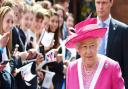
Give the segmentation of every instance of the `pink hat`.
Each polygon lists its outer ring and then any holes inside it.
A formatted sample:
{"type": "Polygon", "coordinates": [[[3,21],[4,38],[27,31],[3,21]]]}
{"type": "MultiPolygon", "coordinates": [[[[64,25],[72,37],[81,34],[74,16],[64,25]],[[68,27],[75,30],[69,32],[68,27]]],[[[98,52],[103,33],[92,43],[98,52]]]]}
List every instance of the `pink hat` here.
{"type": "Polygon", "coordinates": [[[70,48],[74,48],[76,43],[77,43],[88,38],[102,38],[104,36],[107,29],[108,28],[98,28],[97,24],[95,23],[97,23],[97,19],[95,18],[89,18],[75,25],[75,32],[77,33],[72,34],[74,35],[69,36],[67,41],[65,45],[66,47],[70,48]]]}

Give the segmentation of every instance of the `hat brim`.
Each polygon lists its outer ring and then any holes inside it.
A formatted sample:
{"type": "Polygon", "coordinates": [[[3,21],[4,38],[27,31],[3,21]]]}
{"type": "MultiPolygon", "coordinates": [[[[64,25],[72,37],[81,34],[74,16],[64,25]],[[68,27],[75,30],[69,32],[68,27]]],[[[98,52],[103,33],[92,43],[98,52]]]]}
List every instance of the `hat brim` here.
{"type": "Polygon", "coordinates": [[[87,32],[85,32],[79,35],[75,35],[72,37],[70,37],[72,38],[68,40],[65,45],[67,48],[74,48],[76,44],[77,43],[83,40],[86,40],[88,38],[102,38],[105,34],[107,29],[105,28],[99,28],[97,29],[91,30],[87,32]]]}

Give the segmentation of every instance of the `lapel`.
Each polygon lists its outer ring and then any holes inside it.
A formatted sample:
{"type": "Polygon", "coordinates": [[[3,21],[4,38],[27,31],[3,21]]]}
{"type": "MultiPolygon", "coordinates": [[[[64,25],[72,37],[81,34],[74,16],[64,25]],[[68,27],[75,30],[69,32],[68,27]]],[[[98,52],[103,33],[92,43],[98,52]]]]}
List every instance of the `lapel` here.
{"type": "MultiPolygon", "coordinates": [[[[103,59],[106,59],[102,57],[105,57],[99,54],[98,55],[102,60],[99,61],[99,64],[97,69],[90,84],[90,85],[89,89],[94,89],[99,77],[102,70],[104,66],[105,60],[103,59]]],[[[78,74],[79,84],[79,89],[84,89],[83,80],[82,72],[81,67],[82,63],[82,59],[79,59],[78,64],[78,68],[77,66],[78,70],[78,74]]]]}
{"type": "Polygon", "coordinates": [[[78,58],[79,62],[78,60],[78,67],[77,65],[78,70],[78,74],[79,84],[79,89],[84,89],[83,80],[81,67],[82,61],[81,57],[79,60],[78,58]]]}
{"type": "MultiPolygon", "coordinates": [[[[100,61],[97,69],[93,77],[92,81],[91,81],[90,88],[89,89],[95,89],[96,83],[97,83],[98,79],[104,66],[105,60],[103,58],[101,58],[101,60],[100,61]]],[[[102,55],[100,55],[99,57],[102,57],[102,55]]],[[[103,56],[104,57],[104,56],[103,56]]]]}
{"type": "Polygon", "coordinates": [[[111,19],[109,27],[108,38],[107,47],[106,54],[108,54],[108,53],[111,48],[113,43],[116,36],[117,30],[116,32],[117,28],[117,25],[114,20],[115,19],[111,19]]]}

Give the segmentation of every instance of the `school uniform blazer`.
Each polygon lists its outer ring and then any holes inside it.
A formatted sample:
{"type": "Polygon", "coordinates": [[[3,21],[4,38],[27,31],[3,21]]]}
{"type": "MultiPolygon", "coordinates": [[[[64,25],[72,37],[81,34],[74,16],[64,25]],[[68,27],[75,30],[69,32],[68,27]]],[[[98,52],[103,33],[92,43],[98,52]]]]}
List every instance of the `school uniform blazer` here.
{"type": "MultiPolygon", "coordinates": [[[[122,76],[122,75],[119,64],[113,60],[112,60],[109,58],[101,55],[100,58],[101,56],[101,60],[99,61],[105,61],[101,63],[100,62],[98,66],[99,68],[100,69],[101,67],[101,70],[99,73],[99,74],[98,76],[95,72],[93,79],[91,83],[90,89],[125,89],[124,86],[124,82],[122,76]],[[104,65],[102,67],[102,69],[101,66],[99,67],[99,65],[104,65]]],[[[69,65],[67,70],[66,81],[66,89],[84,89],[84,88],[80,86],[83,86],[83,80],[79,79],[82,78],[82,77],[83,76],[79,77],[79,74],[81,74],[78,68],[80,60],[81,60],[83,59],[79,59],[77,60],[76,60],[70,64],[69,65]]]]}
{"type": "Polygon", "coordinates": [[[24,50],[26,39],[25,32],[24,34],[23,30],[18,27],[14,27],[12,30],[12,50],[14,51],[16,44],[18,44],[19,45],[18,50],[18,51],[23,52],[24,50]],[[17,32],[18,29],[19,32],[17,32]],[[20,36],[21,40],[19,38],[20,36]],[[21,41],[22,41],[22,42],[21,43],[21,41]]]}
{"type": "Polygon", "coordinates": [[[116,61],[118,61],[122,70],[122,74],[125,81],[125,83],[126,89],[128,89],[128,27],[127,25],[112,18],[110,21],[109,30],[108,36],[108,40],[106,52],[106,56],[110,57],[111,58],[116,61]]]}

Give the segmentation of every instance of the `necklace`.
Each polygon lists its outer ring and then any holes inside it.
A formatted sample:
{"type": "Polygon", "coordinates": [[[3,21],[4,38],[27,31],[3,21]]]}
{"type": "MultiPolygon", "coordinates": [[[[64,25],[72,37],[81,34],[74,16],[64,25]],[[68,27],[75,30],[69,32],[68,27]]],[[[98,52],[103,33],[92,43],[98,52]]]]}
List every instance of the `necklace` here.
{"type": "Polygon", "coordinates": [[[99,62],[97,60],[97,63],[91,68],[90,68],[87,70],[86,66],[82,63],[81,69],[82,67],[82,73],[83,79],[84,89],[89,89],[90,85],[96,70],[98,66],[99,62]]]}

